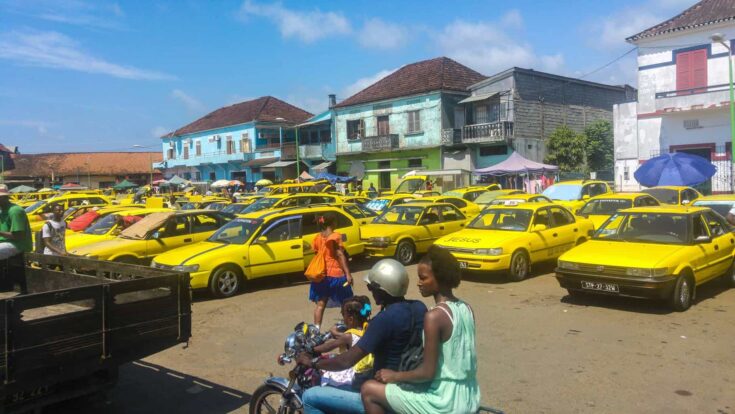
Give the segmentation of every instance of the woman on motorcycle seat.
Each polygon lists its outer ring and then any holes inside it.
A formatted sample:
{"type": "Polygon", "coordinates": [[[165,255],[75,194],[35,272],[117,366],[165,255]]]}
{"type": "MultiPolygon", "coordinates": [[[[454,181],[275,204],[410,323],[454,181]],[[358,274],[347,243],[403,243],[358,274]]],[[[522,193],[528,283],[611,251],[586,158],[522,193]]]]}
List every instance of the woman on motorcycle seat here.
{"type": "MultiPolygon", "coordinates": [[[[340,332],[335,325],[330,331],[334,338],[314,348],[314,353],[324,354],[338,348],[340,352],[345,352],[359,341],[368,325],[368,321],[371,313],[371,306],[369,298],[365,296],[354,296],[345,300],[342,305],[341,312],[344,323],[347,328],[346,332],[340,332]]],[[[369,354],[352,367],[342,371],[325,371],[321,378],[321,385],[354,389],[359,390],[362,383],[372,377],[373,355],[369,354]]]]}
{"type": "Polygon", "coordinates": [[[360,390],[366,414],[389,412],[399,413],[476,413],[479,407],[480,392],[477,380],[477,369],[474,315],[469,305],[454,296],[453,291],[460,283],[461,273],[457,260],[447,250],[433,245],[418,264],[418,287],[423,297],[433,296],[436,304],[424,317],[424,350],[422,363],[415,370],[400,372],[389,369],[381,369],[376,372],[375,379],[366,382],[360,390]],[[428,388],[418,390],[410,385],[427,382],[428,388]]]}

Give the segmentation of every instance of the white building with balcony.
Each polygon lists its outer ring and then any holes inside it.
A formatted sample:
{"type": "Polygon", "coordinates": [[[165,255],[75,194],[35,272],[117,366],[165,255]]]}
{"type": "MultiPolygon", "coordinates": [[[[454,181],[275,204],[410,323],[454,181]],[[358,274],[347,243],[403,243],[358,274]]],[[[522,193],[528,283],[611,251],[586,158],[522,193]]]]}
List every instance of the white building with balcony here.
{"type": "Polygon", "coordinates": [[[615,182],[618,190],[637,190],[641,188],[633,175],[640,164],[649,158],[668,152],[685,152],[699,155],[713,162],[718,168],[717,174],[700,188],[705,192],[724,193],[733,192],[732,167],[732,151],[730,139],[728,59],[730,55],[726,47],[711,40],[714,33],[722,34],[727,45],[732,47],[735,36],[735,0],[703,0],[676,16],[626,39],[638,47],[638,101],[617,105],[614,109],[615,151],[615,182]]]}

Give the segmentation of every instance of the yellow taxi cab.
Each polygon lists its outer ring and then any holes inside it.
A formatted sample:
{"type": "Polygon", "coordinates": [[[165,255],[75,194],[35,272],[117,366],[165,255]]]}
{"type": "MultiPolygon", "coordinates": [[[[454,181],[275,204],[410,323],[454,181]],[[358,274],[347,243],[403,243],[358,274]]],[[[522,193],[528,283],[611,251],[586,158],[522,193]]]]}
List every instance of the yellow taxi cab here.
{"type": "Polygon", "coordinates": [[[25,208],[26,213],[31,224],[36,221],[42,221],[46,220],[46,214],[51,213],[55,205],[61,205],[64,211],[72,207],[85,205],[96,206],[111,205],[109,198],[96,194],[65,194],[44,200],[40,200],[33,204],[25,208]]]}
{"type": "Polygon", "coordinates": [[[481,209],[477,204],[457,197],[449,196],[434,196],[432,197],[423,197],[415,199],[406,200],[406,203],[448,203],[453,205],[459,209],[468,220],[472,219],[480,213],[481,209]]]}
{"type": "Polygon", "coordinates": [[[435,244],[449,250],[458,260],[461,268],[470,271],[507,271],[509,279],[513,281],[520,281],[529,276],[532,264],[555,259],[574,246],[583,243],[593,232],[592,223],[588,220],[576,217],[563,206],[543,203],[528,203],[515,206],[490,206],[462,230],[439,239],[435,244]]]}
{"type": "Polygon", "coordinates": [[[363,253],[364,245],[359,236],[359,226],[355,219],[339,207],[324,205],[304,206],[254,213],[251,218],[238,218],[226,224],[204,241],[161,254],[154,259],[151,266],[156,268],[189,272],[191,277],[191,286],[195,289],[207,288],[215,297],[228,297],[236,294],[246,280],[269,276],[303,272],[313,258],[312,242],[319,231],[318,217],[329,212],[337,217],[337,231],[342,235],[344,247],[349,256],[355,256],[363,253]]]}
{"type": "Polygon", "coordinates": [[[398,204],[401,204],[415,198],[412,194],[407,194],[404,193],[400,194],[396,194],[378,197],[371,200],[365,204],[365,207],[377,213],[380,213],[386,209],[398,204]]]}
{"type": "Polygon", "coordinates": [[[596,180],[578,180],[562,181],[552,185],[545,189],[542,194],[548,197],[555,203],[566,207],[573,212],[582,207],[589,198],[613,192],[607,182],[596,180]]]}
{"type": "Polygon", "coordinates": [[[583,207],[574,213],[579,216],[590,219],[593,223],[595,229],[599,228],[608,218],[620,210],[634,207],[651,206],[656,206],[660,205],[659,201],[647,194],[643,193],[611,193],[590,198],[583,207]]]}
{"type": "Polygon", "coordinates": [[[561,287],[567,289],[572,296],[585,292],[590,293],[656,299],[667,299],[674,310],[682,312],[691,306],[697,286],[723,276],[731,287],[735,287],[735,268],[733,264],[733,252],[735,248],[735,237],[724,218],[710,209],[702,207],[662,206],[655,207],[639,207],[619,211],[602,226],[587,243],[576,247],[559,258],[556,277],[561,287]]]}
{"type": "Polygon", "coordinates": [[[522,194],[503,195],[499,196],[490,202],[489,205],[502,205],[511,206],[526,203],[552,203],[552,200],[545,196],[541,194],[534,194],[520,193],[522,194]]]}
{"type": "Polygon", "coordinates": [[[360,227],[361,238],[365,243],[366,255],[373,257],[393,257],[404,265],[412,263],[416,258],[417,254],[425,253],[434,242],[441,237],[460,230],[465,226],[467,219],[454,205],[447,203],[405,203],[389,207],[369,224],[360,227]]]}
{"type": "Polygon", "coordinates": [[[692,204],[694,206],[711,208],[713,210],[724,217],[727,217],[729,212],[735,205],[735,194],[718,194],[714,195],[708,195],[697,198],[692,204]]]}
{"type": "Polygon", "coordinates": [[[23,194],[18,194],[15,202],[14,203],[24,208],[33,204],[38,201],[45,200],[52,197],[57,193],[48,191],[50,192],[35,192],[23,194]]]}
{"type": "Polygon", "coordinates": [[[136,216],[141,218],[153,213],[164,212],[170,212],[170,209],[162,208],[136,208],[114,207],[116,208],[104,209],[99,210],[100,216],[90,226],[83,230],[78,232],[74,232],[67,230],[67,234],[65,239],[66,249],[70,251],[86,245],[102,241],[114,239],[122,230],[118,225],[116,221],[116,216],[136,216]]]}
{"type": "Polygon", "coordinates": [[[344,196],[342,197],[342,201],[346,203],[365,204],[371,200],[371,198],[364,196],[351,196],[347,195],[349,196],[344,196]]]}
{"type": "Polygon", "coordinates": [[[482,208],[487,207],[491,202],[499,197],[509,195],[518,195],[525,194],[525,192],[521,190],[513,189],[503,189],[497,190],[487,191],[479,195],[473,202],[478,205],[482,208]]]}
{"type": "Polygon", "coordinates": [[[121,232],[116,238],[86,245],[68,251],[72,254],[100,260],[118,261],[126,263],[147,264],[157,255],[176,248],[204,240],[214,233],[217,229],[231,220],[232,216],[215,211],[203,210],[187,210],[172,212],[162,212],[150,214],[121,232]]]}
{"type": "Polygon", "coordinates": [[[235,203],[232,203],[224,207],[221,211],[225,213],[234,214],[241,214],[249,206],[258,200],[262,198],[262,196],[250,196],[252,197],[239,198],[239,201],[235,203]]]}
{"type": "Polygon", "coordinates": [[[685,186],[659,186],[655,187],[647,188],[640,191],[650,195],[657,199],[660,203],[664,204],[685,205],[690,203],[703,196],[700,192],[693,188],[685,186]]]}
{"type": "Polygon", "coordinates": [[[335,204],[343,202],[341,197],[335,195],[320,193],[299,193],[295,194],[283,193],[268,196],[261,198],[242,210],[239,214],[244,216],[264,210],[270,210],[291,207],[302,206],[306,206],[314,204],[335,204]]]}
{"type": "MultiPolygon", "coordinates": [[[[442,193],[442,195],[447,196],[451,196],[461,198],[468,201],[475,201],[476,198],[482,194],[490,190],[485,187],[471,186],[473,187],[466,187],[456,188],[452,190],[442,193]]],[[[492,190],[500,190],[499,186],[495,185],[498,187],[492,190]]]]}

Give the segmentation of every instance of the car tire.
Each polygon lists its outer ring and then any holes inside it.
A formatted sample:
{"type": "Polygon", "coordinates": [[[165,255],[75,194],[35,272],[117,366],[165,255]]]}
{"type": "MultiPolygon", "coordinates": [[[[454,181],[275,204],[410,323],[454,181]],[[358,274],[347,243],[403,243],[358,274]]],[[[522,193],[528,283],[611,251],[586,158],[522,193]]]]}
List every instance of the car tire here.
{"type": "Polygon", "coordinates": [[[243,280],[242,272],[236,267],[232,265],[223,265],[214,270],[210,278],[209,289],[212,295],[218,298],[226,298],[234,296],[240,290],[243,280]]]}
{"type": "Polygon", "coordinates": [[[678,312],[686,311],[691,305],[694,299],[694,292],[695,286],[688,274],[684,274],[677,277],[670,302],[671,308],[678,312]]]}
{"type": "Polygon", "coordinates": [[[405,266],[410,264],[414,261],[416,253],[415,247],[412,242],[406,240],[399,242],[399,243],[396,249],[395,257],[399,262],[405,266]]]}
{"type": "Polygon", "coordinates": [[[524,280],[530,273],[530,260],[527,253],[523,250],[519,250],[514,252],[511,258],[510,266],[508,275],[510,280],[516,282],[524,280]]]}
{"type": "Polygon", "coordinates": [[[726,282],[726,286],[731,288],[735,288],[735,261],[734,259],[728,271],[723,277],[724,278],[726,282]]]}
{"type": "Polygon", "coordinates": [[[587,292],[585,292],[580,290],[572,289],[568,289],[567,288],[568,296],[575,299],[582,298],[588,295],[587,292]]]}

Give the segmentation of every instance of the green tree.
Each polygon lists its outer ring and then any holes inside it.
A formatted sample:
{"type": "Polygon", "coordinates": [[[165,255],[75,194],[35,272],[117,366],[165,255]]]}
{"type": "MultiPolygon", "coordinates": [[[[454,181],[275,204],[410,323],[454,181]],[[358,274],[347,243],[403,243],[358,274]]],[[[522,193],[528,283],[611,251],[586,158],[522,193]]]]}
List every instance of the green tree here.
{"type": "Polygon", "coordinates": [[[548,138],[546,144],[547,154],[544,160],[545,163],[556,165],[563,171],[578,171],[584,169],[586,140],[584,135],[577,133],[565,125],[557,128],[548,138]]]}
{"type": "Polygon", "coordinates": [[[598,120],[587,127],[584,131],[586,142],[585,148],[587,165],[590,171],[612,170],[614,162],[614,147],[613,128],[610,122],[605,120],[598,120]]]}

